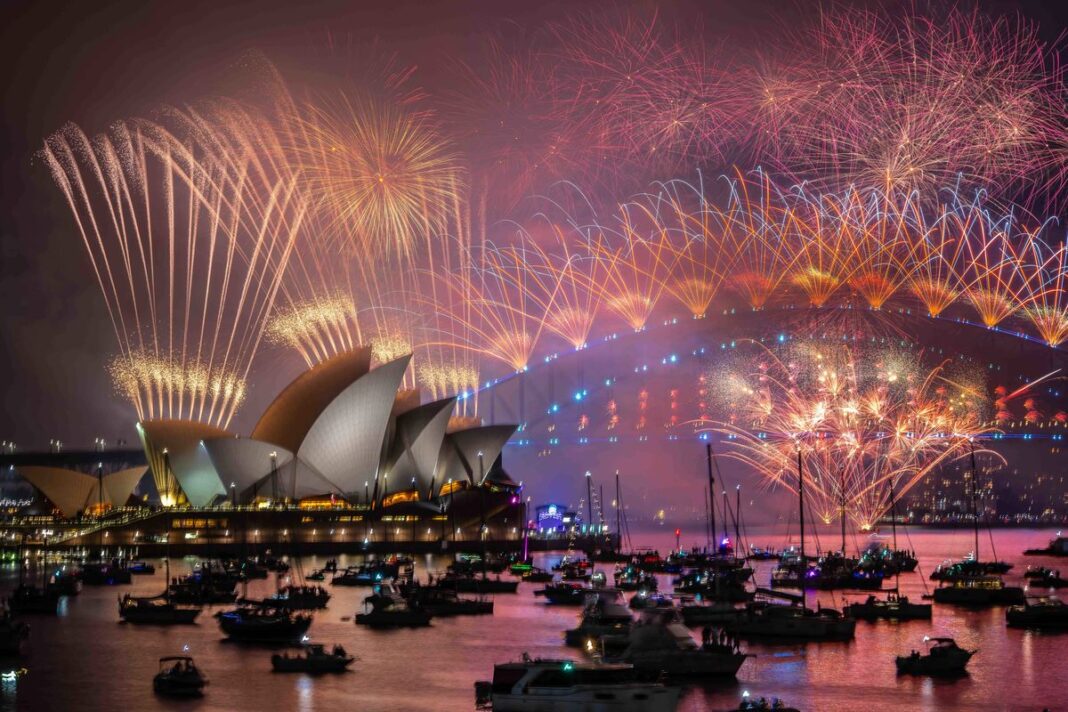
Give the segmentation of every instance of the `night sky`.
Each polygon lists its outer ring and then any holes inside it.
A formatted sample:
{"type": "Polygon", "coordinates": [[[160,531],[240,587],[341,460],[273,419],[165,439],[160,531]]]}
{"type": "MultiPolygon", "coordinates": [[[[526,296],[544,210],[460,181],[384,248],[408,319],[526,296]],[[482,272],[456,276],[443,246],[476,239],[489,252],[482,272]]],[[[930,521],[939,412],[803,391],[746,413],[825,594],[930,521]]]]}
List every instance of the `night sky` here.
{"type": "MultiPolygon", "coordinates": [[[[72,120],[91,133],[122,117],[151,114],[162,103],[180,103],[217,93],[251,91],[245,69],[250,52],[260,52],[285,71],[313,71],[325,37],[350,38],[357,44],[372,42],[417,66],[417,80],[437,90],[448,89],[447,57],[462,56],[473,37],[509,23],[533,29],[550,19],[566,18],[574,2],[526,2],[237,2],[158,3],[133,1],[102,3],[4,2],[0,17],[0,47],[4,68],[0,201],[0,372],[5,383],[0,411],[0,439],[15,439],[24,450],[40,448],[53,436],[75,445],[96,437],[133,439],[134,413],[112,390],[103,368],[114,350],[114,336],[69,213],[43,164],[33,157],[45,136],[72,120]]],[[[667,3],[661,10],[663,17],[702,23],[711,36],[724,31],[759,41],[764,28],[813,9],[810,3],[759,3],[761,11],[743,10],[728,2],[667,3]]],[[[251,378],[253,389],[233,429],[245,433],[265,404],[302,366],[295,356],[277,348],[261,350],[251,378]]],[[[1022,14],[1037,20],[1051,40],[1064,31],[1068,10],[1062,3],[1021,3],[1022,14]]],[[[996,7],[1008,10],[1016,5],[1002,2],[996,7]]],[[[651,2],[633,5],[647,11],[651,2]]]]}

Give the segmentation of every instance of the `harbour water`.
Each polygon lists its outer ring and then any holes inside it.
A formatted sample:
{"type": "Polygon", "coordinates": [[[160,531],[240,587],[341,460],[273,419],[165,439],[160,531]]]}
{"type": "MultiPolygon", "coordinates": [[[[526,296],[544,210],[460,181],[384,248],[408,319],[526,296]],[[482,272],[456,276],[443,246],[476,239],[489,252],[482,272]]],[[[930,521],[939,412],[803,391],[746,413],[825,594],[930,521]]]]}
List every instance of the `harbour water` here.
{"type": "MultiPolygon", "coordinates": [[[[222,607],[206,608],[196,625],[170,628],[138,627],[118,623],[116,596],[121,594],[150,595],[163,590],[163,568],[158,562],[155,576],[135,576],[132,587],[86,587],[79,596],[67,600],[59,617],[31,617],[32,632],[22,664],[28,672],[16,682],[3,682],[0,699],[2,709],[111,711],[170,710],[224,711],[253,710],[359,710],[369,712],[474,709],[473,682],[491,677],[493,663],[519,658],[523,651],[541,657],[575,657],[576,651],[563,647],[562,632],[576,623],[576,609],[547,606],[532,594],[538,585],[522,584],[517,595],[497,595],[494,615],[436,620],[429,629],[375,632],[352,623],[367,589],[332,587],[329,608],[316,614],[309,636],[317,642],[340,643],[359,658],[349,674],[317,677],[271,673],[270,650],[224,642],[212,614],[222,607]],[[179,654],[186,648],[211,680],[203,699],[177,702],[154,697],[150,683],[160,656],[179,654]]],[[[756,697],[780,697],[801,710],[1068,710],[1068,634],[1044,634],[1006,628],[1003,608],[971,611],[936,604],[933,621],[859,623],[854,642],[744,646],[756,656],[743,665],[736,680],[686,687],[680,709],[689,712],[735,709],[744,690],[756,697]],[[924,635],[952,636],[965,648],[978,648],[965,678],[946,680],[895,675],[894,656],[922,648],[924,635]]],[[[901,591],[918,600],[925,590],[925,577],[941,561],[962,556],[974,546],[970,530],[912,531],[898,543],[917,551],[921,572],[901,576],[901,591]]],[[[1027,564],[1059,567],[1057,559],[1021,556],[1025,548],[1044,545],[1054,532],[1046,530],[997,530],[993,534],[999,557],[1016,565],[1006,579],[1021,585],[1027,564]]],[[[664,554],[675,545],[669,530],[657,530],[635,538],[635,544],[656,547],[664,554]]],[[[868,594],[825,593],[809,597],[835,607],[868,594]]],[[[448,557],[430,557],[417,561],[417,576],[445,568],[448,557]]],[[[768,531],[751,538],[756,545],[783,546],[783,535],[768,531]]],[[[261,597],[274,585],[272,579],[248,583],[248,596],[261,597]]],[[[761,585],[767,585],[773,562],[759,562],[755,576],[761,585]]],[[[172,576],[187,572],[192,560],[171,560],[172,576]]],[[[302,562],[305,572],[321,566],[325,560],[309,557],[302,562]]],[[[5,571],[4,590],[12,587],[14,571],[5,571]]],[[[983,532],[984,558],[989,558],[989,537],[983,532]]],[[[661,576],[661,590],[670,591],[670,577],[661,576]]],[[[339,565],[356,563],[360,557],[341,557],[339,565]]],[[[558,555],[548,554],[541,563],[548,564],[558,555]]]]}

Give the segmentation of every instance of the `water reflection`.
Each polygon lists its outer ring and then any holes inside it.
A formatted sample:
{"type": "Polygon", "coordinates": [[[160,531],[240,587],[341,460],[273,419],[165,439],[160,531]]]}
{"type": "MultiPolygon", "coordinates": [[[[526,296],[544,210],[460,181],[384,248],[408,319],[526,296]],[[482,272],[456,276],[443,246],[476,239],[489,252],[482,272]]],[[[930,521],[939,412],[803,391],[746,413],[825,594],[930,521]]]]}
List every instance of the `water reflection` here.
{"type": "MultiPolygon", "coordinates": [[[[574,657],[578,652],[564,647],[562,632],[575,624],[576,610],[547,606],[533,595],[535,585],[521,584],[519,594],[496,596],[493,616],[436,620],[430,629],[378,632],[355,626],[351,617],[360,607],[367,590],[332,587],[329,608],[317,614],[309,635],[315,642],[340,643],[360,658],[351,674],[315,677],[272,674],[269,649],[224,644],[210,607],[193,627],[148,629],[117,624],[115,598],[118,591],[151,596],[163,588],[161,566],[155,576],[138,576],[130,588],[87,588],[64,605],[58,618],[34,618],[25,665],[34,672],[18,681],[18,700],[23,710],[173,710],[176,706],[153,696],[150,683],[159,657],[179,653],[184,645],[212,681],[202,702],[180,708],[207,712],[270,709],[446,710],[472,710],[472,682],[491,676],[493,663],[518,659],[523,652],[542,657],[574,657]]],[[[1038,709],[1068,697],[1068,659],[1062,652],[1068,636],[1041,635],[1006,629],[1003,609],[972,611],[936,605],[932,621],[859,623],[853,643],[745,645],[754,656],[742,666],[737,681],[688,686],[679,709],[685,712],[734,709],[745,689],[756,697],[778,697],[803,710],[963,709],[998,710],[1008,707],[1038,709]],[[923,647],[924,635],[955,637],[963,647],[979,649],[965,678],[949,681],[897,675],[893,657],[923,647]]],[[[913,531],[911,539],[924,571],[969,549],[967,533],[913,531]]],[[[997,531],[998,547],[1016,567],[1009,578],[1017,581],[1029,562],[1018,554],[1036,540],[1045,541],[1045,533],[997,531]]],[[[901,577],[901,593],[918,599],[930,586],[919,573],[901,577]]],[[[809,603],[835,607],[868,594],[817,593],[809,603]]],[[[429,555],[416,561],[419,576],[444,569],[450,557],[429,555]]],[[[246,594],[256,599],[270,592],[271,581],[250,582],[246,594]]],[[[329,557],[306,557],[294,571],[320,569],[329,557]]],[[[14,709],[15,689],[0,685],[0,707],[14,709]]],[[[641,539],[666,551],[675,543],[669,531],[662,542],[644,534],[641,539]]],[[[774,562],[758,562],[755,576],[765,586],[774,562]]],[[[171,560],[172,577],[190,570],[194,560],[171,560]]],[[[358,562],[359,556],[338,556],[339,568],[358,562]]],[[[15,571],[7,570],[5,588],[13,587],[15,571]]],[[[670,591],[670,576],[660,576],[661,589],[670,591]]],[[[783,538],[769,535],[759,540],[773,543],[783,538]]],[[[539,556],[539,566],[553,563],[539,556]]]]}

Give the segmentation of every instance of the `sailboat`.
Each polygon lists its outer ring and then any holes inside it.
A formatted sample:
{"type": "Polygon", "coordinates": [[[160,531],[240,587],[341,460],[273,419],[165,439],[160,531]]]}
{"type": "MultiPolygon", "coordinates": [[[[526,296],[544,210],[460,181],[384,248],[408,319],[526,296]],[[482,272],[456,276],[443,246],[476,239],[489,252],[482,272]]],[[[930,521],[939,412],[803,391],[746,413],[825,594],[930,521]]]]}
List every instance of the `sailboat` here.
{"type": "MultiPolygon", "coordinates": [[[[907,597],[899,594],[900,574],[898,567],[894,586],[885,599],[880,599],[870,594],[865,602],[846,605],[842,612],[852,617],[869,621],[881,619],[894,620],[928,620],[932,618],[932,604],[911,602],[907,597]]],[[[893,537],[893,551],[897,552],[895,496],[892,481],[889,488],[891,518],[893,537]]]]}
{"type": "MultiPolygon", "coordinates": [[[[789,605],[755,602],[749,604],[739,616],[724,625],[725,631],[738,638],[784,638],[811,641],[840,641],[851,640],[855,635],[856,619],[834,609],[819,607],[814,610],[807,607],[805,589],[801,588],[801,596],[792,597],[758,588],[758,592],[789,598],[794,602],[789,605]]],[[[799,559],[803,566],[807,566],[804,533],[804,482],[802,456],[800,448],[797,459],[800,533],[800,548],[799,559]]]]}
{"type": "MultiPolygon", "coordinates": [[[[171,601],[169,584],[165,584],[165,591],[157,596],[145,597],[134,597],[127,593],[119,599],[119,616],[122,621],[133,624],[168,625],[194,623],[202,609],[197,605],[189,605],[177,604],[171,601]]],[[[169,557],[166,561],[166,576],[165,581],[169,582],[169,557]]]]}
{"type": "Polygon", "coordinates": [[[975,462],[974,445],[972,445],[971,458],[972,482],[972,508],[975,543],[973,566],[964,569],[959,575],[941,579],[942,585],[934,591],[934,602],[971,606],[1013,605],[1025,603],[1025,595],[1022,587],[1006,586],[1000,576],[990,572],[979,560],[979,518],[977,502],[978,494],[977,470],[975,462]]]}

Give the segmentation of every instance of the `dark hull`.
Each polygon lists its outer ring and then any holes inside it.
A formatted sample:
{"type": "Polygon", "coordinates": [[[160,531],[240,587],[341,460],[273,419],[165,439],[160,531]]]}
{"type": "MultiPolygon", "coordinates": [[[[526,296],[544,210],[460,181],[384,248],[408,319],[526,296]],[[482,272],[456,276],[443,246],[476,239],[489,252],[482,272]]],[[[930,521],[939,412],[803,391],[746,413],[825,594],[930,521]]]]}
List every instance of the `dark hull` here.
{"type": "Polygon", "coordinates": [[[160,606],[158,610],[149,610],[129,609],[125,611],[120,610],[120,617],[124,622],[135,625],[189,625],[195,622],[201,611],[194,608],[177,608],[160,606]]]}
{"type": "Polygon", "coordinates": [[[943,587],[934,590],[934,602],[976,607],[1024,604],[1025,600],[1023,589],[1016,587],[1007,587],[1000,589],[978,589],[943,587]]]}
{"type": "Polygon", "coordinates": [[[283,620],[275,622],[250,621],[238,621],[225,617],[220,617],[220,629],[232,640],[243,642],[270,643],[287,643],[299,641],[311,625],[311,620],[283,620]]]}
{"type": "Polygon", "coordinates": [[[355,624],[364,625],[374,629],[387,629],[411,627],[421,627],[430,626],[432,615],[428,612],[407,611],[402,613],[376,612],[355,615],[355,624]]]}

